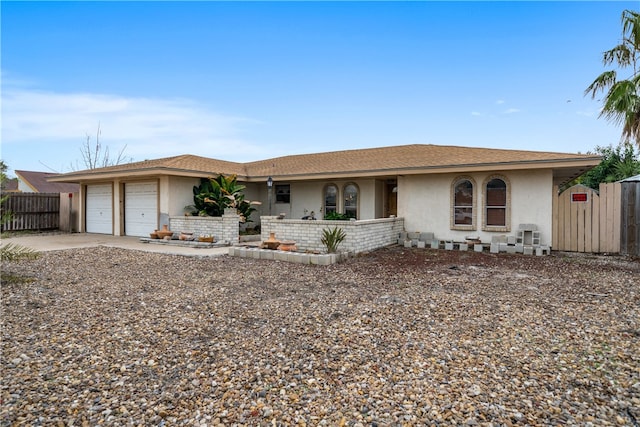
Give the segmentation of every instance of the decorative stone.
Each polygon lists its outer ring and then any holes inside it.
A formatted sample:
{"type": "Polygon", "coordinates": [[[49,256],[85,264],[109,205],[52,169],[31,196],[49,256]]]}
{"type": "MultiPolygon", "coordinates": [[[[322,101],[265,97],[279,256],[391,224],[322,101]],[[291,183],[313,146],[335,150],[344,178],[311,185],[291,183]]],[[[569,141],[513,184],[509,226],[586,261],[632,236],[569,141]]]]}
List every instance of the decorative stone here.
{"type": "Polygon", "coordinates": [[[420,248],[425,248],[426,246],[426,242],[421,240],[417,241],[417,247],[420,248]]]}
{"type": "Polygon", "coordinates": [[[434,249],[439,249],[440,241],[435,239],[431,241],[431,248],[434,249]]]}
{"type": "Polygon", "coordinates": [[[405,240],[404,243],[404,247],[409,248],[413,247],[412,246],[412,241],[410,240],[405,240]]]}
{"type": "Polygon", "coordinates": [[[470,246],[466,243],[460,243],[459,246],[459,250],[462,251],[468,251],[469,247],[470,246]]]}
{"type": "Polygon", "coordinates": [[[483,252],[484,248],[485,247],[481,244],[474,244],[474,251],[477,252],[483,252]]]}
{"type": "Polygon", "coordinates": [[[453,250],[454,244],[455,243],[448,241],[450,242],[445,242],[445,250],[453,250]]]}

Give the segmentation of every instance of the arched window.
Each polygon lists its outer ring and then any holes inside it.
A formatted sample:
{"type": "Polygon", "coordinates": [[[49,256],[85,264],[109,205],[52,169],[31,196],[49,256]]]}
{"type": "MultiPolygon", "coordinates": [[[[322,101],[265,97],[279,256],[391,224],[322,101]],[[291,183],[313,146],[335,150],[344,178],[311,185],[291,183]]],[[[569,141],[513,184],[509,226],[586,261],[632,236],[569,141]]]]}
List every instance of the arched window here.
{"type": "Polygon", "coordinates": [[[473,225],[473,185],[471,181],[466,179],[464,179],[457,182],[454,188],[454,225],[473,225]]]}
{"type": "Polygon", "coordinates": [[[487,181],[485,188],[485,219],[484,223],[487,228],[494,227],[508,228],[509,214],[509,205],[508,188],[506,180],[502,178],[494,177],[487,181]]]}
{"type": "Polygon", "coordinates": [[[337,212],[337,202],[338,186],[330,184],[325,187],[324,196],[324,213],[325,215],[333,212],[337,212]]]}
{"type": "Polygon", "coordinates": [[[469,176],[459,176],[454,179],[451,184],[451,195],[450,204],[451,208],[450,219],[450,228],[456,230],[476,230],[476,200],[477,200],[475,180],[469,176]]]}
{"type": "Polygon", "coordinates": [[[344,214],[349,218],[358,218],[358,187],[354,184],[347,184],[344,188],[344,214]]]}

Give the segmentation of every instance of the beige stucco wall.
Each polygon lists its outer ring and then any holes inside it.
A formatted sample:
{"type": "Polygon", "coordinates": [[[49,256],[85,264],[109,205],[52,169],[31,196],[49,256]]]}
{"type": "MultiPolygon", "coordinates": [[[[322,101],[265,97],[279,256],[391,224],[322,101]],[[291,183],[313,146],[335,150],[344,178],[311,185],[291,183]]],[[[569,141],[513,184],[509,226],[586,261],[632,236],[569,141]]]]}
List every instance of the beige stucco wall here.
{"type": "MultiPolygon", "coordinates": [[[[276,184],[291,184],[291,204],[275,203],[275,193],[273,197],[272,215],[277,215],[284,212],[287,219],[300,219],[313,211],[318,219],[323,218],[323,193],[326,185],[333,184],[339,188],[338,200],[338,212],[344,212],[344,186],[350,183],[356,184],[359,189],[359,204],[358,209],[359,219],[372,219],[382,216],[382,194],[383,186],[374,179],[358,179],[354,180],[315,181],[305,182],[280,182],[276,184]]],[[[263,205],[264,216],[269,214],[268,201],[268,195],[266,191],[261,194],[263,205]]]]}
{"type": "Polygon", "coordinates": [[[502,173],[509,181],[511,200],[511,230],[507,232],[490,232],[482,230],[483,216],[482,208],[484,200],[482,190],[485,179],[492,174],[487,173],[398,176],[398,216],[405,218],[405,231],[433,232],[438,239],[462,241],[468,236],[479,236],[483,242],[490,242],[493,235],[514,235],[520,224],[536,224],[541,233],[542,243],[551,244],[552,220],[552,198],[553,194],[552,173],[549,169],[540,171],[513,171],[502,173]],[[477,215],[476,229],[471,231],[451,230],[450,222],[451,210],[451,185],[454,179],[461,175],[469,176],[475,180],[477,199],[475,210],[477,215]]]}
{"type": "Polygon", "coordinates": [[[193,187],[199,185],[200,181],[198,178],[180,177],[170,176],[167,181],[168,185],[166,189],[161,185],[161,192],[160,199],[162,200],[166,197],[168,205],[166,211],[160,211],[168,213],[169,216],[177,216],[184,215],[185,211],[185,207],[194,204],[193,197],[193,187]]]}

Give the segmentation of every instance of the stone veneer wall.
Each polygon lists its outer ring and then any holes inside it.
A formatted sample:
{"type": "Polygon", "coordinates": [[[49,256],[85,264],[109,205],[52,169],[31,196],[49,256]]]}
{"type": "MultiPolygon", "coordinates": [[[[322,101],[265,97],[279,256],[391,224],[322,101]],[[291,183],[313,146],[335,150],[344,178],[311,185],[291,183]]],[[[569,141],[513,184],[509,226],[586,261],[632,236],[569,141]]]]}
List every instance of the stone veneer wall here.
{"type": "Polygon", "coordinates": [[[239,241],[239,223],[240,217],[234,209],[227,209],[222,217],[174,216],[170,217],[170,222],[169,229],[175,232],[191,232],[196,236],[209,235],[213,235],[217,242],[224,242],[230,244],[237,244],[239,241]]]}
{"type": "Polygon", "coordinates": [[[315,220],[297,220],[277,219],[277,216],[261,216],[261,241],[268,240],[270,232],[274,232],[277,240],[291,240],[295,241],[299,251],[319,251],[323,253],[326,249],[321,242],[322,233],[323,229],[339,227],[347,234],[345,240],[339,245],[338,250],[342,252],[361,253],[397,243],[399,234],[404,228],[404,218],[389,218],[353,221],[315,220]]]}

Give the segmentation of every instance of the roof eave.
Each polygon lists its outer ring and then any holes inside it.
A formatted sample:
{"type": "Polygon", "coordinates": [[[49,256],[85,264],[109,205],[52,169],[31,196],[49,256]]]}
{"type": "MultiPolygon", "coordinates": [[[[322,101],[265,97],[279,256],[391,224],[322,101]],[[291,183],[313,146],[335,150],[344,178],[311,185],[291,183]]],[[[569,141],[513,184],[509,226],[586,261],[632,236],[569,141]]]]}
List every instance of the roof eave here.
{"type": "MultiPolygon", "coordinates": [[[[571,169],[582,166],[586,171],[600,164],[600,157],[587,159],[583,158],[566,160],[546,160],[511,162],[498,162],[470,164],[427,166],[402,168],[394,168],[371,170],[356,170],[333,172],[326,172],[291,174],[273,174],[272,179],[281,181],[288,180],[299,180],[346,179],[356,177],[377,177],[395,175],[411,175],[453,173],[482,172],[514,170],[545,169],[571,169]]],[[[259,175],[248,178],[247,182],[261,182],[267,180],[267,176],[259,175]]]]}
{"type": "MultiPolygon", "coordinates": [[[[230,172],[219,171],[213,171],[191,170],[178,168],[156,167],[151,168],[145,168],[126,170],[118,170],[101,172],[93,171],[87,171],[54,176],[46,179],[51,182],[65,182],[76,183],[92,181],[103,181],[111,179],[122,178],[123,176],[130,177],[167,176],[182,176],[198,178],[214,176],[220,173],[227,174],[230,172]]],[[[239,180],[246,181],[247,176],[237,175],[239,180]]]]}

